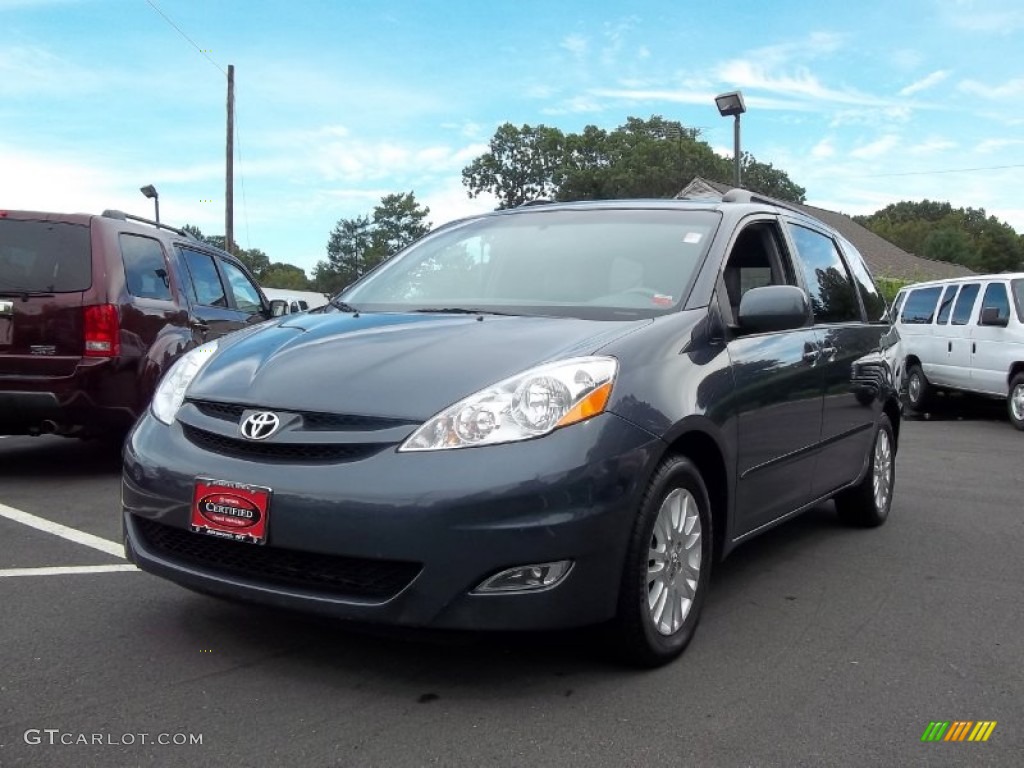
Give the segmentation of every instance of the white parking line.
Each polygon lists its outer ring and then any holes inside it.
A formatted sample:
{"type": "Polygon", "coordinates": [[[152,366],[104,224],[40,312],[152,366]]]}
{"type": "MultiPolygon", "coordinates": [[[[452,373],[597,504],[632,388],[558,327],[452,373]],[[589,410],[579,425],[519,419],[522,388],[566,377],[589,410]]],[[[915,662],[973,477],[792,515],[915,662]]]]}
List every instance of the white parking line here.
{"type": "Polygon", "coordinates": [[[102,538],[31,514],[0,503],[0,516],[28,526],[92,548],[124,560],[124,552],[123,545],[102,538]]]}
{"type": "Polygon", "coordinates": [[[127,564],[118,564],[116,565],[84,566],[16,568],[0,570],[0,578],[8,577],[29,576],[64,575],[102,573],[128,571],[138,571],[135,565],[127,564]]]}

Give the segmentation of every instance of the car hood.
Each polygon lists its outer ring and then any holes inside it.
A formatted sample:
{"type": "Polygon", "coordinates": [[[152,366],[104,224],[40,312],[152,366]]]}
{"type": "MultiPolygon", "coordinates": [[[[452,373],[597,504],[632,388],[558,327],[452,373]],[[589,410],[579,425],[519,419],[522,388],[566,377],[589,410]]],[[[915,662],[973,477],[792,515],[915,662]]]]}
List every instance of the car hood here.
{"type": "Polygon", "coordinates": [[[390,417],[421,421],[472,393],[543,362],[590,354],[651,320],[603,321],[547,317],[377,313],[355,315],[334,313],[296,316],[221,340],[220,348],[192,382],[187,396],[192,399],[240,403],[256,407],[390,417]]]}

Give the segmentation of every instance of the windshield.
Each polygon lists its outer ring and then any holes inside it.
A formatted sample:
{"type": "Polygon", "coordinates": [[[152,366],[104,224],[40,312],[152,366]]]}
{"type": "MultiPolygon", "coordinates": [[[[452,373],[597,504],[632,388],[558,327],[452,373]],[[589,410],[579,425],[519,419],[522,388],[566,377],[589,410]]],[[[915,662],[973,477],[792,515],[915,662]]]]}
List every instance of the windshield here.
{"type": "Polygon", "coordinates": [[[720,219],[716,212],[685,210],[595,209],[527,212],[479,218],[446,228],[424,238],[340,295],[339,300],[364,311],[475,310],[508,313],[604,318],[647,317],[674,310],[681,301],[720,219]]]}
{"type": "Polygon", "coordinates": [[[82,291],[89,288],[92,280],[90,236],[88,226],[57,222],[10,220],[0,220],[0,290],[53,293],[82,291]]]}

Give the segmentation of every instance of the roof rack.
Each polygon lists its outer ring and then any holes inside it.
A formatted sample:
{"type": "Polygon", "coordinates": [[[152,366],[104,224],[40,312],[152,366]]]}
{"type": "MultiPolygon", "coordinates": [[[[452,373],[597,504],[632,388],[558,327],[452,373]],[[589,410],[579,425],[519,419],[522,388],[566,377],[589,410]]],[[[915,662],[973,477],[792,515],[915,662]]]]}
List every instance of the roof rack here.
{"type": "Polygon", "coordinates": [[[122,211],[114,209],[107,209],[102,212],[102,217],[123,221],[127,220],[145,223],[156,227],[160,229],[166,229],[188,239],[198,241],[198,238],[188,231],[149,219],[126,213],[122,211]]]}
{"type": "Polygon", "coordinates": [[[760,195],[749,190],[738,188],[733,188],[723,194],[721,199],[723,203],[762,203],[772,205],[805,215],[806,213],[791,203],[763,195],[760,195]]]}
{"type": "Polygon", "coordinates": [[[540,205],[545,205],[552,204],[557,201],[542,198],[525,201],[516,207],[526,207],[540,205]]]}

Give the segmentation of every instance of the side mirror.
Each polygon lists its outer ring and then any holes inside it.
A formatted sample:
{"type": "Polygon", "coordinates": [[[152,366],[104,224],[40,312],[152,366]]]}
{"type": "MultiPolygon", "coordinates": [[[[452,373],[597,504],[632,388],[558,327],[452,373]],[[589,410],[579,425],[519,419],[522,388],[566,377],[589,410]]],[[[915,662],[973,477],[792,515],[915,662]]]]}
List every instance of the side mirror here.
{"type": "Polygon", "coordinates": [[[1010,319],[1006,316],[1001,316],[997,307],[984,307],[982,310],[980,324],[984,326],[991,326],[1006,327],[1010,319]]]}
{"type": "Polygon", "coordinates": [[[745,332],[768,332],[786,330],[802,327],[807,324],[810,313],[810,303],[807,295],[800,287],[785,285],[774,285],[753,288],[744,293],[740,302],[738,322],[741,330],[745,332]]]}
{"type": "Polygon", "coordinates": [[[271,318],[276,318],[286,314],[288,306],[286,300],[274,299],[270,303],[271,318]]]}

